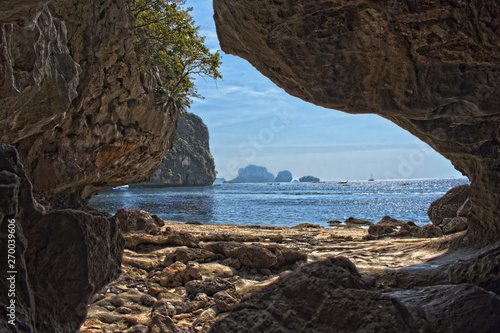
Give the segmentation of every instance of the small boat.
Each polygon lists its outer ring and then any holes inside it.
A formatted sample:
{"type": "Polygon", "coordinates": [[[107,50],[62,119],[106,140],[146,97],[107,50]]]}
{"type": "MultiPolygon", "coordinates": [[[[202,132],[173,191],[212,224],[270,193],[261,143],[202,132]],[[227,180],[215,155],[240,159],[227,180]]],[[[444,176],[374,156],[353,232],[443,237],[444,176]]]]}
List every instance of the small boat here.
{"type": "Polygon", "coordinates": [[[338,184],[346,184],[349,182],[346,180],[344,181],[338,181],[338,184]]]}
{"type": "Polygon", "coordinates": [[[372,173],[370,179],[367,180],[369,181],[375,181],[374,177],[373,179],[373,175],[372,173]]]}

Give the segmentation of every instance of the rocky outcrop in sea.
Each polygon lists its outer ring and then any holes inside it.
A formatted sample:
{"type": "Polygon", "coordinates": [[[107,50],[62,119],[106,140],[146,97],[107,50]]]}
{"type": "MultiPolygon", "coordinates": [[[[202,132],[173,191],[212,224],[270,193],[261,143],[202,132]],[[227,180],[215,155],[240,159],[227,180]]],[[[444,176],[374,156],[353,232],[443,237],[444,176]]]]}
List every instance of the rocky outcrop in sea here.
{"type": "Polygon", "coordinates": [[[229,183],[255,183],[270,182],[274,182],[275,178],[273,174],[268,172],[266,168],[261,166],[250,165],[244,168],[240,168],[238,171],[238,177],[226,182],[229,183]]]}
{"type": "Polygon", "coordinates": [[[209,134],[207,126],[203,123],[202,119],[193,113],[185,113],[179,119],[178,124],[177,135],[173,143],[172,149],[165,156],[161,165],[153,174],[149,182],[135,185],[131,187],[148,187],[191,186],[208,186],[212,185],[216,178],[215,165],[214,160],[210,152],[209,143],[209,134]]]}
{"type": "Polygon", "coordinates": [[[290,171],[286,170],[278,172],[278,173],[274,181],[275,182],[291,182],[293,179],[292,173],[290,171]]]}
{"type": "Polygon", "coordinates": [[[320,180],[319,178],[312,176],[304,176],[300,178],[299,177],[299,182],[319,182],[320,180]]]}

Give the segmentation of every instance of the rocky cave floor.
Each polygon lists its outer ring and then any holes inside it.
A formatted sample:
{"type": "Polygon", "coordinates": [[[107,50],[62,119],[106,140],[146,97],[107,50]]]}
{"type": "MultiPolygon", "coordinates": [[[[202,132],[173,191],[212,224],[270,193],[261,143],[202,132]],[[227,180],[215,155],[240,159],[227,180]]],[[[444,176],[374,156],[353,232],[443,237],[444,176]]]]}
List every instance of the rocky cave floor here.
{"type": "Polygon", "coordinates": [[[338,256],[346,257],[355,264],[364,282],[371,288],[377,290],[391,291],[388,272],[395,269],[423,263],[446,252],[450,241],[462,233],[430,238],[412,237],[375,237],[368,234],[368,228],[354,224],[341,224],[326,228],[316,225],[304,224],[293,227],[276,227],[221,225],[198,225],[163,221],[142,211],[120,211],[116,219],[124,230],[125,248],[123,255],[122,272],[119,278],[96,294],[90,304],[87,318],[79,332],[208,332],[216,321],[227,316],[235,305],[256,291],[305,264],[338,256]]]}

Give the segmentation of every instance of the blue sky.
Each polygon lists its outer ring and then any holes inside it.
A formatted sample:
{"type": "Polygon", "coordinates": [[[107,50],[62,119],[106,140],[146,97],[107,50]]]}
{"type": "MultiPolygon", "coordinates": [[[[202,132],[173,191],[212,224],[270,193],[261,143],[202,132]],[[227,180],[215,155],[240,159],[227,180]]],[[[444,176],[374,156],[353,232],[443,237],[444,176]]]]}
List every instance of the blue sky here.
{"type": "MultiPolygon", "coordinates": [[[[239,168],[252,164],[264,166],[275,175],[282,170],[290,170],[296,179],[306,175],[312,175],[324,180],[345,180],[368,179],[372,174],[375,179],[442,178],[461,176],[448,161],[414,136],[381,117],[373,115],[351,115],[338,111],[315,106],[287,94],[259,72],[245,60],[222,52],[222,65],[220,71],[224,79],[215,81],[211,80],[197,79],[196,84],[204,100],[195,100],[190,111],[200,116],[207,125],[210,133],[210,148],[214,157],[219,178],[231,179],[236,177],[239,168]]],[[[186,5],[195,7],[192,14],[209,48],[214,51],[220,49],[213,19],[212,0],[188,1],[186,5]]]]}

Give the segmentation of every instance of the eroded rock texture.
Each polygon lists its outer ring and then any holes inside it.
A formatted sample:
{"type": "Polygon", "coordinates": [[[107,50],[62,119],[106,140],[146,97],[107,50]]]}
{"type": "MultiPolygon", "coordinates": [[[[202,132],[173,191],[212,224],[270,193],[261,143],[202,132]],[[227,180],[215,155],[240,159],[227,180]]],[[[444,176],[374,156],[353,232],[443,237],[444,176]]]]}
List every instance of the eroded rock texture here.
{"type": "Polygon", "coordinates": [[[436,2],[427,0],[383,1],[358,0],[354,1],[297,0],[288,2],[264,0],[248,1],[215,0],[214,5],[218,36],[224,51],[245,58],[264,74],[290,94],[318,105],[351,113],[376,113],[392,121],[423,140],[452,162],[456,168],[468,176],[472,182],[469,196],[472,204],[468,219],[469,227],[465,242],[476,245],[495,242],[500,238],[500,40],[500,5],[497,1],[485,0],[471,2],[459,1],[436,2]]]}
{"type": "Polygon", "coordinates": [[[274,283],[260,290],[233,308],[232,312],[224,320],[216,322],[210,332],[217,333],[243,332],[247,333],[262,332],[293,332],[316,333],[337,331],[346,332],[422,332],[426,324],[419,315],[411,312],[394,298],[369,290],[361,278],[353,264],[345,258],[334,258],[304,266],[281,278],[274,283]]]}
{"type": "Polygon", "coordinates": [[[40,211],[31,194],[31,187],[14,147],[0,144],[0,203],[1,231],[0,245],[2,254],[1,287],[0,296],[2,317],[0,321],[0,331],[5,332],[75,332],[84,321],[90,299],[96,292],[119,275],[124,242],[118,227],[114,219],[73,210],[54,210],[45,214],[40,211]],[[10,311],[7,306],[11,304],[11,299],[15,299],[14,326],[8,323],[10,311]],[[7,261],[9,244],[15,244],[14,261],[7,261]],[[13,276],[15,281],[14,297],[9,296],[11,285],[8,279],[13,276]],[[15,242],[9,242],[10,229],[14,230],[15,242]],[[14,263],[15,267],[7,266],[14,263]]]}
{"type": "Polygon", "coordinates": [[[0,60],[0,127],[0,142],[16,145],[37,200],[53,207],[77,207],[99,189],[144,181],[157,169],[171,145],[176,133],[177,115],[163,112],[154,105],[158,77],[143,67],[134,49],[133,19],[124,2],[108,0],[98,2],[74,0],[52,0],[46,5],[35,2],[2,1],[0,8],[1,37],[0,60]]]}

